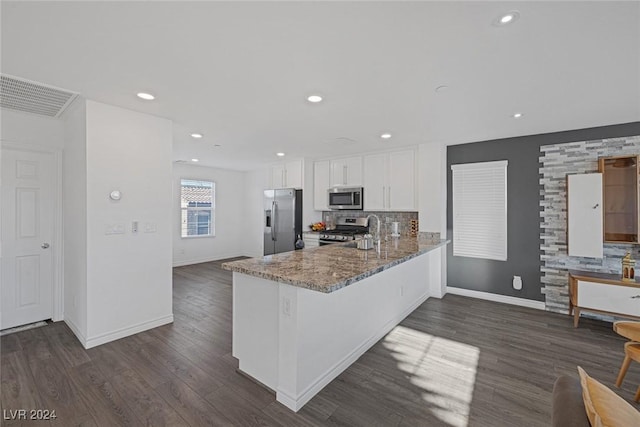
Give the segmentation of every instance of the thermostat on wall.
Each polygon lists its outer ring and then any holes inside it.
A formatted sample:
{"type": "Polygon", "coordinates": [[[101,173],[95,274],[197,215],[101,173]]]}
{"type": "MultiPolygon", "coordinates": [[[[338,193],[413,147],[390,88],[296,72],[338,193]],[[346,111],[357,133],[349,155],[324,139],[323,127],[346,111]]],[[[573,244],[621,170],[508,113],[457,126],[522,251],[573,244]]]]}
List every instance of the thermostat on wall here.
{"type": "Polygon", "coordinates": [[[109,197],[113,200],[116,201],[121,199],[121,193],[119,190],[115,190],[111,192],[109,197]]]}

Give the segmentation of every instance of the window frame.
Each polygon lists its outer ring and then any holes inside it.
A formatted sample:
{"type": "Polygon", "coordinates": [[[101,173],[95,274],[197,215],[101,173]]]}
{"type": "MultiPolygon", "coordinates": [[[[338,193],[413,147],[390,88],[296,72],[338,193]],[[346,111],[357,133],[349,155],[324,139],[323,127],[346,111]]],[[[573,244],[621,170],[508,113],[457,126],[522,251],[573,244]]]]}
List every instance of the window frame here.
{"type": "Polygon", "coordinates": [[[216,182],[210,179],[181,177],[178,181],[179,214],[179,233],[181,239],[189,239],[212,238],[216,237],[215,217],[216,205],[216,182]],[[211,190],[212,194],[210,207],[182,207],[182,195],[183,181],[190,181],[211,183],[211,190]],[[210,211],[209,222],[209,234],[183,235],[183,212],[193,211],[210,211]]]}

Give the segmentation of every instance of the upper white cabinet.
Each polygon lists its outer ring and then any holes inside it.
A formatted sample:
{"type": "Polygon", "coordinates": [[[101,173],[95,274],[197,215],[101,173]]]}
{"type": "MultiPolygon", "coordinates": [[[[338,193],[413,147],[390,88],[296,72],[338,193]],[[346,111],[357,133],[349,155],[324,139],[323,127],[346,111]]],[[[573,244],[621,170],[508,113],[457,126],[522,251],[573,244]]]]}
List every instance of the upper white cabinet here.
{"type": "Polygon", "coordinates": [[[330,186],[362,186],[363,182],[362,169],[362,156],[332,160],[330,162],[330,186]]]}
{"type": "Polygon", "coordinates": [[[303,165],[302,160],[295,160],[283,164],[273,165],[271,168],[271,188],[277,189],[280,188],[302,188],[303,184],[303,165]]]}
{"type": "Polygon", "coordinates": [[[567,208],[568,218],[568,254],[571,256],[603,258],[603,181],[601,173],[592,173],[590,174],[567,175],[568,197],[568,204],[567,208]]]}
{"type": "Polygon", "coordinates": [[[388,207],[393,210],[416,210],[415,183],[415,152],[412,150],[403,151],[395,152],[389,154],[389,175],[388,184],[389,188],[388,207]]]}
{"type": "Polygon", "coordinates": [[[314,209],[324,211],[328,210],[327,201],[327,191],[331,185],[330,182],[330,163],[329,159],[324,161],[318,161],[314,163],[314,209]]]}
{"type": "Polygon", "coordinates": [[[279,165],[275,165],[271,167],[271,183],[270,187],[275,189],[280,188],[285,188],[285,167],[283,163],[279,165]]]}
{"type": "Polygon", "coordinates": [[[415,183],[415,150],[405,150],[396,152],[373,154],[364,156],[364,210],[416,210],[415,183]]]}
{"type": "Polygon", "coordinates": [[[389,154],[386,153],[382,154],[375,154],[364,156],[364,210],[384,210],[388,208],[387,199],[387,174],[389,154]]]}

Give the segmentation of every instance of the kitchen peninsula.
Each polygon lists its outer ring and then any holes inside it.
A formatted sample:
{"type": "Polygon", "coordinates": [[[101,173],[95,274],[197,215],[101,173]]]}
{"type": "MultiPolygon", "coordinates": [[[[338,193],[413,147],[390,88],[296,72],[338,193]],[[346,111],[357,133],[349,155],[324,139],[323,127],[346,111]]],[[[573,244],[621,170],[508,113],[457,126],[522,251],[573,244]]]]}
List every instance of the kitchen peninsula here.
{"type": "Polygon", "coordinates": [[[277,400],[292,410],[297,411],[324,387],[430,296],[441,297],[443,293],[441,275],[442,249],[447,242],[436,233],[420,233],[419,237],[392,238],[381,243],[379,250],[358,250],[353,243],[337,244],[226,263],[222,267],[233,272],[233,356],[238,359],[240,370],[275,391],[277,400]]]}

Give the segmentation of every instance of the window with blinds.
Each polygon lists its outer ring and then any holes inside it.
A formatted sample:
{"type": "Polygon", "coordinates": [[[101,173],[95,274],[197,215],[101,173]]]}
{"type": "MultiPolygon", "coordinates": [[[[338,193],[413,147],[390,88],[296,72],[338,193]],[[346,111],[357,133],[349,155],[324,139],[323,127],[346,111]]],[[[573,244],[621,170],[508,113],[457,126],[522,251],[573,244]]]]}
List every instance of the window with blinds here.
{"type": "Polygon", "coordinates": [[[453,255],[458,256],[507,261],[507,160],[487,162],[452,165],[453,223],[453,255]]]}
{"type": "Polygon", "coordinates": [[[210,181],[205,181],[185,179],[181,179],[181,237],[213,236],[214,235],[215,183],[210,181]]]}

